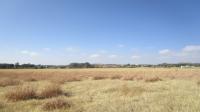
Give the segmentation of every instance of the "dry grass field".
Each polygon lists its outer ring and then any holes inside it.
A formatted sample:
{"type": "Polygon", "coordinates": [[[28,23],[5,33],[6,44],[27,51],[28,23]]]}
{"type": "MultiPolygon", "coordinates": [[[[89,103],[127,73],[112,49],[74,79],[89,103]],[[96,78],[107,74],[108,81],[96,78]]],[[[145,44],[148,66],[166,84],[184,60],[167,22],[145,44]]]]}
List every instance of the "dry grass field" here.
{"type": "Polygon", "coordinates": [[[167,68],[117,68],[109,69],[104,68],[100,69],[34,69],[0,70],[0,112],[45,112],[49,111],[56,112],[200,112],[200,69],[197,68],[193,69],[167,68]]]}

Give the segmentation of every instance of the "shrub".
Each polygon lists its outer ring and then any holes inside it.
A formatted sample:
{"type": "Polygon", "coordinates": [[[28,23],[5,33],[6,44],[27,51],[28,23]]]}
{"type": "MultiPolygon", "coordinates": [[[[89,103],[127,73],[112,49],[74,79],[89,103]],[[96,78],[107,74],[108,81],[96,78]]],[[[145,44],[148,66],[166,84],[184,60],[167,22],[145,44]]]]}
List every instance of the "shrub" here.
{"type": "Polygon", "coordinates": [[[70,108],[72,105],[73,104],[69,101],[67,101],[61,98],[55,98],[51,99],[47,101],[42,105],[42,109],[48,111],[54,110],[57,109],[70,108]]]}
{"type": "Polygon", "coordinates": [[[31,86],[26,86],[22,85],[24,86],[19,86],[15,87],[10,90],[6,92],[5,97],[10,101],[15,101],[26,100],[30,99],[35,98],[36,94],[35,89],[31,86]]]}
{"type": "Polygon", "coordinates": [[[52,83],[45,85],[38,93],[38,97],[41,98],[47,98],[56,97],[63,94],[63,90],[62,92],[60,85],[56,84],[50,84],[52,83]]]}
{"type": "Polygon", "coordinates": [[[19,85],[20,83],[20,81],[16,79],[5,78],[1,78],[3,79],[0,79],[0,86],[2,87],[15,85],[19,85]]]}

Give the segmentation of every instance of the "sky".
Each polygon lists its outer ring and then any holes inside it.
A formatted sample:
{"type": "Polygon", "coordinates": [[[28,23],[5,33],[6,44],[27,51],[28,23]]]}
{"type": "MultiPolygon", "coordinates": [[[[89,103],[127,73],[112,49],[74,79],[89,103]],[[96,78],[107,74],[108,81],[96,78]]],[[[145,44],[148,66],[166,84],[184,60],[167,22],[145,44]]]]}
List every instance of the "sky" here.
{"type": "Polygon", "coordinates": [[[45,64],[64,65],[73,62],[79,62],[125,64],[147,64],[170,63],[189,62],[196,63],[200,63],[200,1],[196,0],[0,0],[0,63],[13,63],[17,62],[22,63],[45,64]]]}

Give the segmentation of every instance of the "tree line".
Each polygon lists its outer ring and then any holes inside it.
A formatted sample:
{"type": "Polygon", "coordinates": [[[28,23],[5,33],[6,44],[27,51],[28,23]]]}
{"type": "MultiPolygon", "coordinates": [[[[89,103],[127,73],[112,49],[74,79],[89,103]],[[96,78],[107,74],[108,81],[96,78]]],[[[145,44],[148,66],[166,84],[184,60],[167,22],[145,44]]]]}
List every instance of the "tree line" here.
{"type": "Polygon", "coordinates": [[[165,68],[176,67],[200,67],[200,63],[180,63],[174,64],[164,63],[155,65],[149,64],[137,64],[139,65],[133,64],[91,64],[87,62],[85,63],[71,63],[68,65],[38,65],[27,63],[29,64],[21,64],[17,63],[13,64],[5,63],[0,63],[0,69],[46,69],[51,68],[53,69],[58,68],[62,69],[67,68],[130,68],[145,67],[149,67],[156,68],[161,67],[165,68]]]}

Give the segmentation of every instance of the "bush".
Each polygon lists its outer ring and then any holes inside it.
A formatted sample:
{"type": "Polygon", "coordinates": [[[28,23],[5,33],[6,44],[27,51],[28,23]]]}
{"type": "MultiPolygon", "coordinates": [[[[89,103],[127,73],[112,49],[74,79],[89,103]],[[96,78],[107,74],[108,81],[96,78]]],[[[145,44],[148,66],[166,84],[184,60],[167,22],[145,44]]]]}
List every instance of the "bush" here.
{"type": "Polygon", "coordinates": [[[63,92],[60,87],[60,85],[56,84],[50,84],[52,83],[45,85],[38,93],[38,97],[41,98],[47,98],[56,97],[63,94],[63,92]]]}
{"type": "Polygon", "coordinates": [[[42,109],[48,111],[49,111],[57,109],[70,108],[72,105],[72,103],[61,98],[55,98],[51,99],[47,101],[42,105],[42,109]]]}
{"type": "Polygon", "coordinates": [[[13,88],[7,92],[6,92],[5,96],[9,101],[13,101],[28,100],[36,97],[36,93],[34,88],[31,86],[26,86],[22,85],[24,86],[18,86],[13,88]]]}

